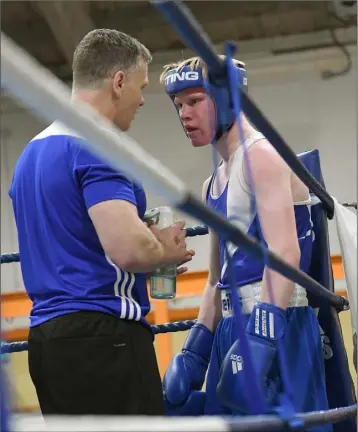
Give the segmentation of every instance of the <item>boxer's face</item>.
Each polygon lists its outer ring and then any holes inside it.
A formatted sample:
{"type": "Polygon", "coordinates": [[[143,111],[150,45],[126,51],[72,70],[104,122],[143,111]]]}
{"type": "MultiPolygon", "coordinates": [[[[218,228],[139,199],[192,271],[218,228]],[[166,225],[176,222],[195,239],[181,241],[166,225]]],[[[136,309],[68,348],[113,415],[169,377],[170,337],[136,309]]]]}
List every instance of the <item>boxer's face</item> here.
{"type": "Polygon", "coordinates": [[[115,109],[115,117],[114,122],[121,130],[126,131],[128,130],[139,108],[144,105],[143,89],[148,85],[148,67],[146,63],[140,62],[136,68],[131,73],[124,73],[120,71],[115,74],[113,80],[113,102],[115,109]]]}
{"type": "Polygon", "coordinates": [[[194,88],[183,91],[176,95],[174,102],[178,110],[179,116],[188,135],[194,147],[200,147],[211,143],[215,133],[215,113],[214,104],[210,96],[206,94],[202,88],[194,88]]]}

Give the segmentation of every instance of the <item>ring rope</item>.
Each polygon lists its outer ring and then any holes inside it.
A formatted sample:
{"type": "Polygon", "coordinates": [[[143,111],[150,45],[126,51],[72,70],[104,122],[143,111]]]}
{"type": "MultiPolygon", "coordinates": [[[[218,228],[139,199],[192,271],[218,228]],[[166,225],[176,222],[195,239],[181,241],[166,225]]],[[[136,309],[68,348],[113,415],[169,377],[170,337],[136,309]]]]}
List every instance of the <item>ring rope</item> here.
{"type": "MultiPolygon", "coordinates": [[[[162,334],[175,332],[184,331],[188,330],[195,324],[196,320],[186,320],[184,321],[174,322],[155,325],[152,325],[151,328],[154,334],[162,334]]],[[[28,341],[16,341],[18,342],[1,343],[1,354],[7,354],[11,353],[27,351],[28,349],[28,341]]]]}
{"type": "MultiPolygon", "coordinates": [[[[260,432],[286,430],[288,426],[286,422],[279,417],[267,416],[253,416],[249,417],[240,417],[229,420],[231,427],[230,431],[241,432],[260,432]]],[[[357,417],[357,404],[346,407],[331,409],[324,412],[320,411],[298,414],[295,417],[303,422],[301,430],[325,424],[332,424],[350,418],[357,417]]]]}
{"type": "MultiPolygon", "coordinates": [[[[206,235],[208,234],[208,229],[206,226],[202,226],[198,226],[190,227],[186,229],[186,237],[190,237],[206,235]]],[[[6,254],[2,254],[1,257],[1,264],[6,264],[16,262],[20,262],[20,257],[19,253],[8,253],[6,254]]]]}
{"type": "MultiPolygon", "coordinates": [[[[37,415],[15,416],[10,429],[19,432],[56,432],[60,431],[83,432],[96,432],[103,430],[114,432],[122,432],[132,430],[140,432],[165,432],[169,430],[173,432],[180,432],[184,430],[188,432],[253,432],[286,431],[290,430],[287,423],[276,415],[270,415],[230,417],[224,417],[212,416],[208,418],[202,417],[152,417],[149,423],[147,418],[122,417],[114,416],[98,418],[91,416],[76,417],[72,416],[52,416],[44,421],[42,417],[37,415]]],[[[302,430],[326,424],[333,424],[343,420],[357,416],[357,403],[346,407],[314,412],[303,413],[297,414],[297,419],[301,420],[302,430]]]]}
{"type": "MultiPolygon", "coordinates": [[[[280,258],[276,256],[271,252],[267,251],[258,244],[250,239],[251,247],[259,250],[260,254],[267,253],[268,260],[270,267],[278,271],[283,275],[298,283],[308,291],[326,300],[339,311],[344,310],[349,310],[349,301],[345,298],[334,293],[325,288],[312,278],[305,273],[296,269],[292,269],[280,258]]],[[[237,238],[238,231],[236,227],[232,229],[229,222],[227,222],[226,234],[231,238],[232,243],[240,244],[240,242],[237,238]]],[[[20,261],[20,257],[18,253],[7,254],[1,255],[1,264],[5,263],[18,262],[20,261]]],[[[206,234],[206,228],[202,227],[198,227],[198,231],[201,234],[191,234],[188,236],[202,235],[206,234]]]]}
{"type": "Polygon", "coordinates": [[[16,262],[20,262],[20,257],[19,253],[8,253],[6,254],[2,254],[1,257],[1,264],[6,264],[16,262]]]}

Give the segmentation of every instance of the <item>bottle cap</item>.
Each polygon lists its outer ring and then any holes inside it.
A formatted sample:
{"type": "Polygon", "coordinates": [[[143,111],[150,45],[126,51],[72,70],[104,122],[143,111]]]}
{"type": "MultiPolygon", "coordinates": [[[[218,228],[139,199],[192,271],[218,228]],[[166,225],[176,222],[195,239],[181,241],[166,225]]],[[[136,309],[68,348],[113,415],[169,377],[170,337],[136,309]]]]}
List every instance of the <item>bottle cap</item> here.
{"type": "Polygon", "coordinates": [[[158,224],[160,213],[160,212],[159,208],[153,208],[146,211],[143,218],[144,222],[158,224]]]}

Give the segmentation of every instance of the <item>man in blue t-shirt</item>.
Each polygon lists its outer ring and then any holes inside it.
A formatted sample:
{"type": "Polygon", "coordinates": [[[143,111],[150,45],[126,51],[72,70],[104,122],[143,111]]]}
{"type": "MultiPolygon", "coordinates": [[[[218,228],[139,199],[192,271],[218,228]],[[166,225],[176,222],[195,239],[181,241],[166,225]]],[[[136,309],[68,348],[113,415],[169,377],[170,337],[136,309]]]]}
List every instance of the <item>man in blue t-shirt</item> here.
{"type": "MultiPolygon", "coordinates": [[[[86,150],[81,144],[83,138],[56,121],[37,136],[26,146],[17,163],[9,193],[12,200],[18,235],[22,274],[26,290],[33,303],[29,337],[29,368],[43,414],[160,415],[164,413],[161,381],[153,345],[153,336],[146,318],[150,308],[146,285],[146,274],[163,265],[180,265],[192,259],[193,251],[186,250],[184,223],[179,222],[161,231],[142,222],[146,207],[146,195],[141,185],[132,181],[86,150]]],[[[148,50],[134,38],[115,30],[93,30],[84,37],[75,50],[73,62],[73,99],[84,101],[124,131],[128,130],[137,111],[144,103],[142,92],[148,82],[147,71],[151,56],[148,50]]]]}

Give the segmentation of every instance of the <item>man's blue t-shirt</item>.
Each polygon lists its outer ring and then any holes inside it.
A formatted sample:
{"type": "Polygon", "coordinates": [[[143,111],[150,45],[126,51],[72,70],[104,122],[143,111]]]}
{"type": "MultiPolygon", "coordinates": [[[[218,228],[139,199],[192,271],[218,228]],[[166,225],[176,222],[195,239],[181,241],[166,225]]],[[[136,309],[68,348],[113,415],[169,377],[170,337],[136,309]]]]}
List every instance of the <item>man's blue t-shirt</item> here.
{"type": "Polygon", "coordinates": [[[146,324],[145,317],[150,309],[145,274],[131,273],[118,268],[105,254],[88,213],[89,207],[104,201],[116,199],[129,201],[137,207],[139,217],[143,218],[146,208],[146,197],[143,188],[115,170],[81,146],[81,139],[62,125],[55,122],[32,140],[26,147],[17,162],[9,194],[12,200],[17,229],[22,272],[25,288],[33,304],[31,315],[31,326],[35,326],[59,315],[80,311],[97,311],[114,315],[123,319],[141,321],[146,324]]]}

